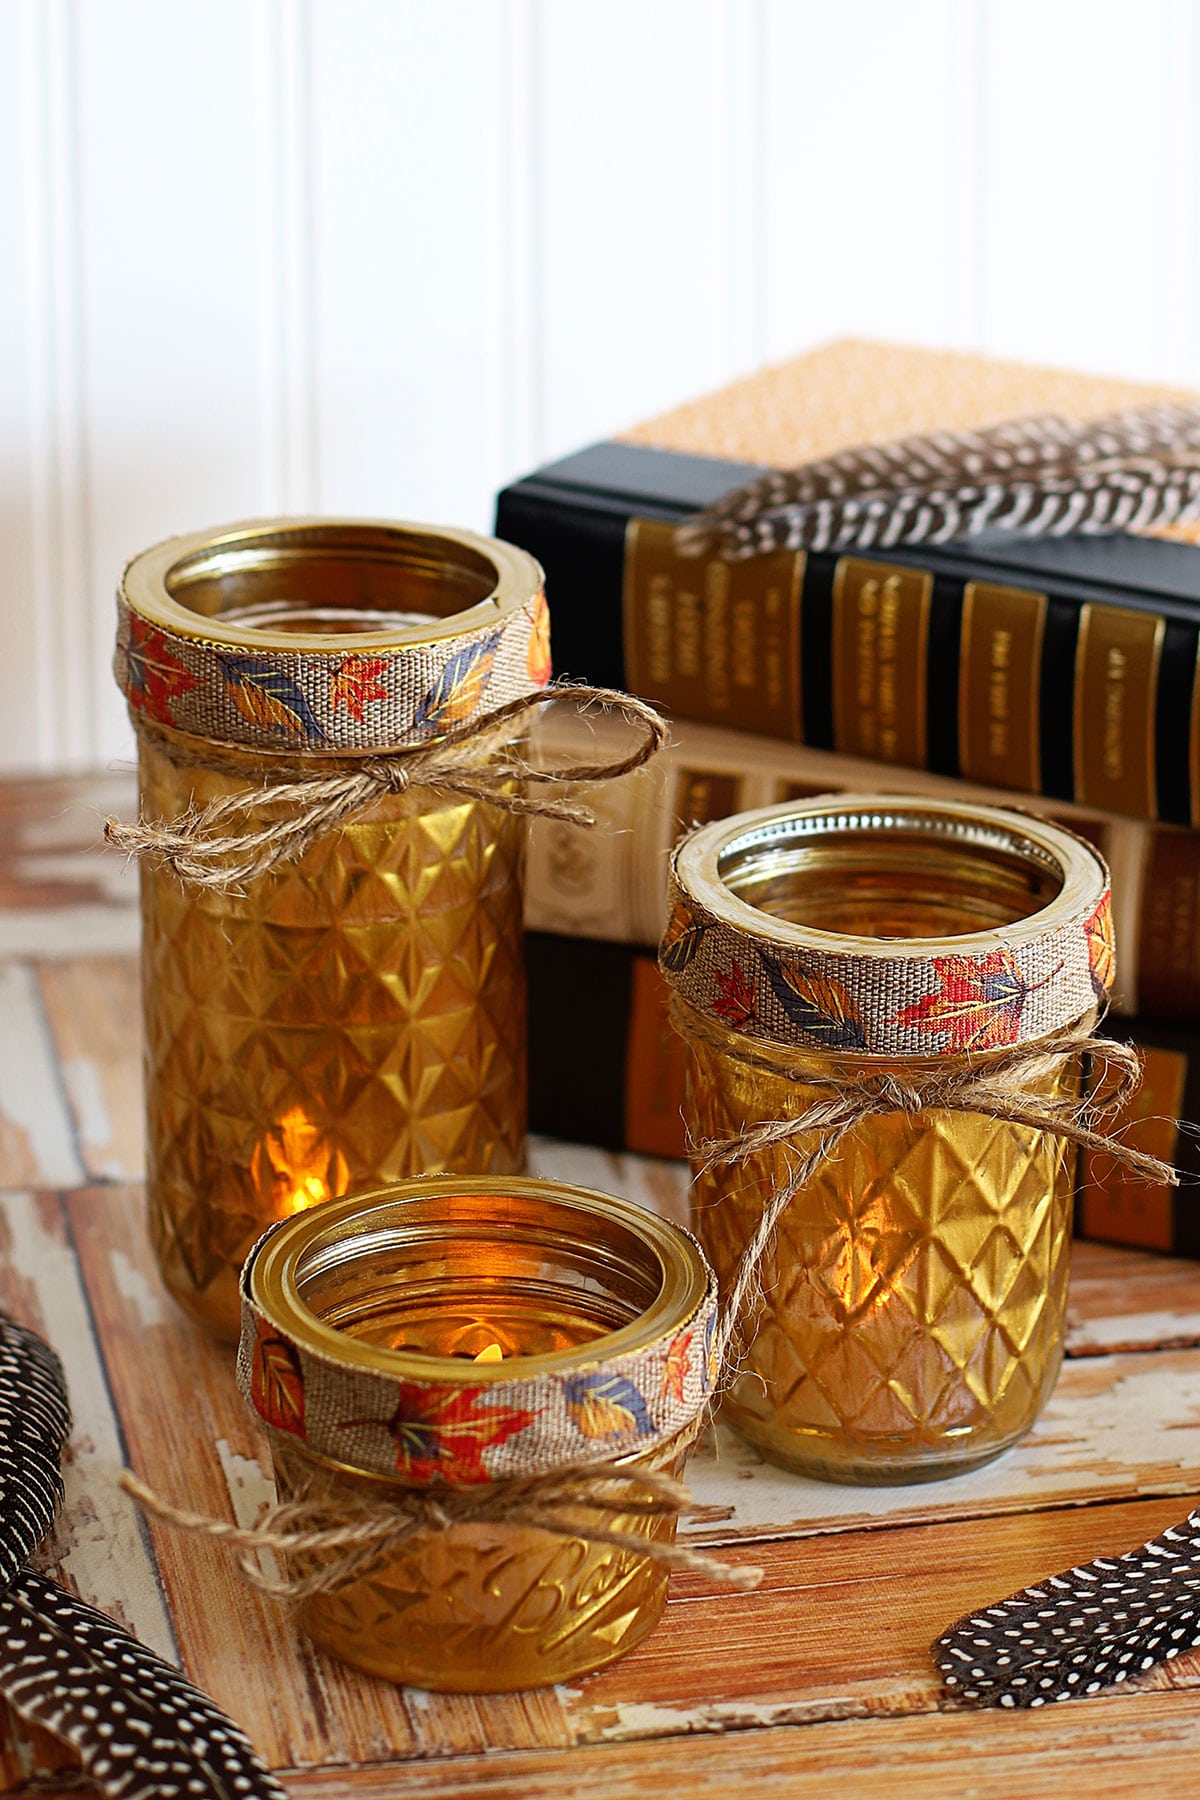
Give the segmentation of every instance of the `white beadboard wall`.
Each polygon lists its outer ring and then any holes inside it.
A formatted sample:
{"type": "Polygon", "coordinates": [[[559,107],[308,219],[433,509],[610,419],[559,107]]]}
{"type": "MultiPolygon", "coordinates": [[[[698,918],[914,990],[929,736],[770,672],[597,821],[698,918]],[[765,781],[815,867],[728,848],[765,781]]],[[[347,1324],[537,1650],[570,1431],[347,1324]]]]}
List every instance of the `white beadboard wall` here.
{"type": "Polygon", "coordinates": [[[489,526],[493,492],[508,477],[731,377],[834,335],[869,334],[1200,385],[1200,8],[1184,0],[492,0],[0,0],[0,769],[73,769],[131,755],[131,738],[109,675],[113,580],[125,556],[170,532],[277,510],[375,513],[489,526]]]}

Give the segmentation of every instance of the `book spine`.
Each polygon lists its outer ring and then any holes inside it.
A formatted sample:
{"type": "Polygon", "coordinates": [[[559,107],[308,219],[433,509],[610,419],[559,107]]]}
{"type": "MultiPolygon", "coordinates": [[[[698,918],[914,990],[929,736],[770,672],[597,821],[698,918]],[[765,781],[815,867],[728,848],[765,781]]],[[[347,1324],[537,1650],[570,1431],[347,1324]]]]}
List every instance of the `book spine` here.
{"type": "Polygon", "coordinates": [[[880,556],[778,552],[737,563],[680,554],[674,530],[686,507],[642,505],[631,496],[585,494],[533,478],[501,495],[496,530],[529,548],[547,567],[557,667],[570,676],[623,684],[679,717],[1082,804],[1137,818],[1200,827],[1200,625],[1144,596],[1059,577],[1041,587],[980,578],[981,558],[970,564],[949,545],[880,556]]]}
{"type": "MultiPolygon", "coordinates": [[[[593,790],[588,802],[599,823],[591,832],[545,817],[530,821],[526,885],[526,924],[535,930],[649,948],[657,943],[663,926],[668,856],[683,829],[744,810],[831,792],[888,792],[1030,807],[1029,797],[738,732],[681,723],[674,727],[674,742],[643,770],[593,790]]],[[[1122,1012],[1152,1012],[1165,1017],[1200,1017],[1200,837],[1045,799],[1033,806],[1095,844],[1112,870],[1118,956],[1114,1006],[1122,1012]]],[[[601,721],[583,726],[575,717],[558,722],[550,715],[537,731],[544,760],[555,764],[618,753],[622,727],[601,721]]]]}
{"type": "MultiPolygon", "coordinates": [[[[686,1156],[683,1110],[686,1079],[686,1050],[669,1023],[666,988],[651,952],[530,932],[525,943],[530,1000],[531,1129],[543,1135],[596,1144],[606,1149],[681,1159],[686,1156]],[[587,1020],[582,1050],[578,1019],[587,1020]]],[[[1115,1125],[1128,1142],[1178,1164],[1186,1176],[1200,1177],[1200,1134],[1178,1129],[1177,1120],[1200,1121],[1200,1032],[1177,1031],[1141,1020],[1122,1022],[1119,1034],[1139,1043],[1146,1064],[1143,1085],[1115,1125]]],[[[1082,1153],[1078,1165],[1076,1231],[1086,1238],[1200,1258],[1200,1217],[1179,1191],[1141,1180],[1103,1156],[1082,1153]]]]}

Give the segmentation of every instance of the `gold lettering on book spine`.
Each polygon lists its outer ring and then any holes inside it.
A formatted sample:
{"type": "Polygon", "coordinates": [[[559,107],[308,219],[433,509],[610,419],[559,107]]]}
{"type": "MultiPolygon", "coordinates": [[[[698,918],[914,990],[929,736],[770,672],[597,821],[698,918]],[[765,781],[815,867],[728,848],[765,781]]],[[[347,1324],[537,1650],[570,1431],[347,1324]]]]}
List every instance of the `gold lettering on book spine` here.
{"type": "Polygon", "coordinates": [[[1157,684],[1166,621],[1160,615],[1090,603],[1082,608],[1075,666],[1074,729],[1075,799],[1080,803],[1151,819],[1157,818],[1155,739],[1157,684]]]}
{"type": "Polygon", "coordinates": [[[833,680],[834,746],[839,752],[917,767],[926,767],[926,669],[932,578],[927,572],[846,557],[838,561],[833,588],[833,680]]]}
{"type": "Polygon", "coordinates": [[[1039,699],[1042,647],[1048,603],[1044,594],[985,583],[968,582],[964,590],[960,642],[959,697],[959,753],[961,774],[967,778],[1030,792],[1041,792],[1039,699]]]}
{"type": "Polygon", "coordinates": [[[675,546],[675,526],[670,522],[633,518],[626,531],[623,612],[626,683],[631,690],[681,716],[794,740],[802,738],[800,616],[805,554],[782,551],[741,562],[679,556],[675,546]]]}

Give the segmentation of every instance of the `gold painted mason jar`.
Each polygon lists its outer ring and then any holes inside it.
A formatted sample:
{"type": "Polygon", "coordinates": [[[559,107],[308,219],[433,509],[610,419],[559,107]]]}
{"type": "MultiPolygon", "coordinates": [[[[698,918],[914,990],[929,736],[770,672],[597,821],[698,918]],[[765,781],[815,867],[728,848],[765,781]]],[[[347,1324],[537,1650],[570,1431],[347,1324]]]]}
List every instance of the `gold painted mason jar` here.
{"type": "MultiPolygon", "coordinates": [[[[299,856],[223,890],[192,885],[160,861],[141,859],[148,1195],[153,1239],[166,1284],[190,1314],[227,1337],[239,1329],[238,1271],[249,1248],[269,1222],[359,1186],[431,1169],[506,1174],[524,1166],[525,1022],[521,944],[524,820],[482,801],[415,786],[383,797],[323,834],[299,856]]],[[[521,550],[464,532],[386,523],[273,519],[170,540],[135,558],[121,580],[116,673],[138,732],[142,815],[174,822],[221,796],[252,796],[237,831],[276,821],[269,783],[361,768],[373,754],[418,748],[549,680],[548,631],[539,565],[521,550]]]]}
{"type": "MultiPolygon", "coordinates": [[[[285,1222],[263,1239],[246,1264],[239,1383],[270,1443],[280,1496],[315,1502],[328,1520],[396,1503],[414,1491],[490,1497],[494,1483],[599,1461],[622,1477],[648,1466],[678,1472],[690,1427],[709,1397],[707,1354],[716,1301],[715,1280],[692,1236],[627,1202],[550,1182],[437,1178],[343,1200],[285,1222]]],[[[560,1532],[501,1517],[455,1518],[418,1528],[378,1564],[303,1601],[302,1621],[317,1645],[370,1674],[443,1691],[505,1691],[569,1680],[625,1654],[654,1627],[665,1602],[669,1570],[643,1554],[588,1538],[588,1523],[647,1540],[672,1541],[675,1519],[622,1512],[618,1494],[587,1515],[559,1506],[560,1532]]]]}
{"type": "MultiPolygon", "coordinates": [[[[788,1121],[886,1073],[911,1087],[1012,1068],[1014,1054],[1093,1021],[1113,973],[1107,870],[1090,846],[1047,822],[1002,810],[908,798],[840,796],[746,813],[698,830],[674,853],[670,917],[659,955],[690,1056],[685,1118],[695,1143],[737,1139],[760,1122],[788,1121]]],[[[721,1415],[770,1459],[811,1476],[847,1482],[908,1482],[955,1474],[991,1459],[1028,1430],[1052,1388],[1062,1359],[1075,1157],[1064,1137],[971,1110],[876,1111],[856,1122],[785,1207],[740,1324],[745,1348],[721,1415]]],[[[696,1173],[692,1219],[727,1294],[759,1218],[818,1140],[810,1129],[696,1173]]],[[[1034,1103],[1079,1094],[1078,1055],[1025,1068],[1018,1084],[1034,1103]]]]}

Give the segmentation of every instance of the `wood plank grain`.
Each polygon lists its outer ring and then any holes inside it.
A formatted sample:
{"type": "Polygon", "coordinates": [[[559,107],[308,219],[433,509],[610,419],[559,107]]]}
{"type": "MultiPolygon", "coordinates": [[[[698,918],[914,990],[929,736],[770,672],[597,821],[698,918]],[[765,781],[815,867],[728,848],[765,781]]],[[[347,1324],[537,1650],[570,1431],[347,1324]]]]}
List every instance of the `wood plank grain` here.
{"type": "Polygon", "coordinates": [[[43,1004],[56,1051],[62,1086],[68,1099],[87,1182],[139,1180],[144,1166],[144,1135],[142,1075],[142,1024],[136,959],[130,957],[88,956],[39,963],[37,972],[43,1004]]]}
{"type": "Polygon", "coordinates": [[[83,947],[93,953],[131,953],[138,942],[137,871],[102,845],[102,826],[105,815],[134,816],[137,807],[133,773],[83,777],[35,779],[0,783],[0,957],[77,955],[83,947]]]}
{"type": "Polygon", "coordinates": [[[587,1747],[551,1754],[509,1754],[406,1766],[401,1777],[393,1768],[290,1771],[283,1778],[293,1800],[434,1800],[638,1800],[655,1793],[701,1800],[824,1800],[839,1792],[854,1800],[1130,1800],[1131,1795],[1180,1796],[1194,1794],[1200,1750],[1200,1712],[1192,1695],[1163,1690],[1139,1696],[1101,1697],[1024,1714],[967,1711],[736,1731],[713,1737],[680,1737],[587,1747]]]}
{"type": "MultiPolygon", "coordinates": [[[[153,1526],[151,1530],[186,1672],[240,1721],[270,1764],[371,1762],[389,1758],[568,1742],[561,1702],[554,1690],[529,1695],[464,1697],[413,1694],[360,1676],[313,1649],[282,1607],[241,1583],[227,1558],[207,1544],[153,1526]]],[[[158,1490],[190,1507],[250,1523],[269,1489],[256,1432],[234,1385],[231,1348],[215,1343],[183,1317],[158,1283],[139,1209],[112,1206],[113,1188],[73,1193],[66,1202],[132,1464],[158,1490]]]]}
{"type": "MultiPolygon", "coordinates": [[[[638,1650],[568,1693],[568,1715],[578,1741],[612,1741],[647,1736],[731,1730],[849,1716],[927,1711],[944,1704],[943,1691],[928,1648],[955,1619],[1068,1566],[1134,1548],[1178,1520],[1187,1508],[1175,1499],[1040,1512],[982,1522],[961,1521],[737,1547],[728,1559],[759,1564],[766,1571],[760,1589],[736,1594],[696,1575],[677,1576],[663,1623],[638,1650]]],[[[1188,1657],[1187,1673],[1197,1679],[1200,1664],[1188,1657]]],[[[1169,1686],[1164,1669],[1148,1685],[1169,1686]]]]}
{"type": "Polygon", "coordinates": [[[1152,1347],[1188,1347],[1200,1344],[1200,1266],[1196,1262],[1078,1240],[1073,1245],[1068,1327],[1068,1355],[1079,1356],[1152,1347]]]}

